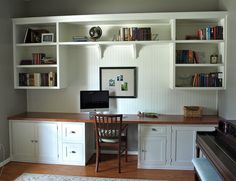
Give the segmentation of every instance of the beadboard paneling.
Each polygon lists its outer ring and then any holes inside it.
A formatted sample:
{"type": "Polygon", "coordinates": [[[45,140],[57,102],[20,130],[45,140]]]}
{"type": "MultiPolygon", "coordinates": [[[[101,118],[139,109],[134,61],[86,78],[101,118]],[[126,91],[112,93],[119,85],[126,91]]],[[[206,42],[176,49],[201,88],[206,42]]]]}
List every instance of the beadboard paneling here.
{"type": "Polygon", "coordinates": [[[183,114],[182,109],[184,105],[196,105],[203,106],[206,114],[215,114],[217,109],[217,91],[175,90],[171,90],[169,87],[169,63],[170,49],[168,44],[164,44],[162,45],[151,45],[138,47],[139,56],[136,60],[132,56],[132,50],[131,46],[114,46],[104,47],[104,56],[101,60],[98,56],[98,53],[96,47],[76,47],[78,46],[60,47],[68,54],[66,55],[69,70],[68,81],[68,87],[61,90],[27,90],[28,102],[28,111],[59,112],[80,112],[80,90],[89,89],[99,89],[99,67],[133,66],[137,66],[137,98],[133,98],[125,99],[121,98],[117,99],[110,99],[111,111],[119,113],[136,113],[139,111],[146,111],[157,112],[163,114],[183,114]]]}

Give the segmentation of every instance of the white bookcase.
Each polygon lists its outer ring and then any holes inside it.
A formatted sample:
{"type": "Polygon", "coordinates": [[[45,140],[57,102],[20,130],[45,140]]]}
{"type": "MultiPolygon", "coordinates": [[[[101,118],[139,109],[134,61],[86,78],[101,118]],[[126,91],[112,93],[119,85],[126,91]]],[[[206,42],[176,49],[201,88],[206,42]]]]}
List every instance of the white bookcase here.
{"type": "MultiPolygon", "coordinates": [[[[209,90],[220,90],[226,88],[226,58],[226,42],[227,38],[226,34],[227,30],[227,25],[226,20],[227,16],[224,12],[218,13],[209,13],[199,14],[193,17],[187,15],[186,18],[176,19],[176,39],[174,47],[176,51],[174,52],[171,79],[172,79],[170,87],[176,89],[186,89],[209,90]],[[204,30],[208,27],[212,28],[217,26],[222,26],[223,30],[222,37],[220,38],[214,38],[214,34],[212,39],[204,36],[202,40],[196,40],[193,38],[186,41],[186,35],[195,35],[200,28],[204,30]],[[188,63],[183,61],[178,63],[178,59],[177,51],[184,51],[188,50],[196,52],[198,59],[198,63],[188,63]],[[210,60],[211,55],[217,55],[218,57],[217,63],[213,64],[210,60]],[[212,75],[217,75],[219,79],[214,79],[214,80],[209,77],[212,75]],[[195,80],[196,75],[198,78],[197,85],[195,80]]],[[[216,37],[216,29],[215,32],[216,37]]]]}
{"type": "Polygon", "coordinates": [[[177,89],[218,90],[226,88],[226,64],[227,16],[227,12],[179,12],[177,13],[146,13],[124,14],[85,15],[67,16],[42,17],[28,18],[19,18],[13,19],[13,33],[14,55],[14,86],[18,89],[58,89],[67,87],[67,63],[73,54],[73,47],[84,46],[91,46],[97,49],[97,56],[102,59],[107,46],[120,46],[129,47],[134,59],[138,58],[142,46],[156,44],[169,44],[170,50],[170,79],[169,84],[171,89],[177,89]],[[25,86],[19,85],[19,73],[47,73],[50,72],[56,72],[56,80],[57,84],[53,86],[25,86]],[[120,28],[131,28],[133,27],[143,28],[147,27],[151,28],[152,37],[158,33],[158,38],[156,39],[137,41],[117,41],[120,28]],[[210,73],[212,72],[219,72],[222,79],[222,86],[218,87],[193,87],[191,82],[194,75],[202,73],[210,73]],[[223,27],[223,39],[219,40],[185,40],[187,35],[195,35],[198,29],[210,26],[217,26],[219,25],[223,27]],[[45,29],[54,34],[54,42],[46,43],[24,43],[25,34],[28,28],[37,29],[45,29]],[[199,64],[176,63],[176,50],[191,50],[199,52],[199,64]],[[19,63],[23,60],[32,59],[32,53],[44,53],[48,57],[52,57],[56,60],[56,64],[22,65],[19,63]],[[77,42],[73,41],[73,36],[85,36],[89,37],[89,33],[90,27],[99,26],[102,30],[102,37],[96,41],[90,41],[77,42]],[[215,53],[220,57],[220,61],[216,64],[210,64],[210,56],[215,53]]]}

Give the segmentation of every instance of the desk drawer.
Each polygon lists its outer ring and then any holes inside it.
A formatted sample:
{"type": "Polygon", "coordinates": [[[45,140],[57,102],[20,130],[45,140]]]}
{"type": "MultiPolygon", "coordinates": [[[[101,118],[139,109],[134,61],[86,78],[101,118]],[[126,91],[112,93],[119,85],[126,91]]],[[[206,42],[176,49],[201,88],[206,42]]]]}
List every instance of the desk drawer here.
{"type": "Polygon", "coordinates": [[[83,162],[84,156],[83,149],[84,145],[82,144],[70,144],[67,143],[63,144],[63,161],[76,162],[83,162]]]}
{"type": "Polygon", "coordinates": [[[62,124],[63,134],[63,141],[76,142],[80,141],[78,142],[84,141],[84,136],[85,124],[83,123],[64,123],[62,124]]]}
{"type": "Polygon", "coordinates": [[[167,130],[168,126],[151,125],[150,125],[140,125],[140,132],[143,138],[143,136],[154,136],[163,135],[167,135],[167,130]]]}

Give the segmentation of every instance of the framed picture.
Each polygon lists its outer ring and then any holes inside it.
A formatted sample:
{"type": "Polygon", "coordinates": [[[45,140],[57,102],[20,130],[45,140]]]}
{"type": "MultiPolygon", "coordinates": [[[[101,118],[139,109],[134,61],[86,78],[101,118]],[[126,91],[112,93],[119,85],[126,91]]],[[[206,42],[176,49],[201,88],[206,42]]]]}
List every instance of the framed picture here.
{"type": "Polygon", "coordinates": [[[42,33],[41,37],[41,41],[42,43],[49,42],[53,42],[54,40],[54,34],[52,33],[42,33]]]}
{"type": "Polygon", "coordinates": [[[100,67],[100,90],[109,90],[109,97],[112,98],[135,98],[137,97],[136,86],[136,67],[100,67]]]}

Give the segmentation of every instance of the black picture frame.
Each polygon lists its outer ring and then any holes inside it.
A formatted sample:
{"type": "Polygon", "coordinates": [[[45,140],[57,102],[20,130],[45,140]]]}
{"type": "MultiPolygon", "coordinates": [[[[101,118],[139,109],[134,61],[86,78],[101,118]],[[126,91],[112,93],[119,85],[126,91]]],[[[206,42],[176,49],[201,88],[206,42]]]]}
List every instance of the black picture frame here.
{"type": "Polygon", "coordinates": [[[135,67],[100,67],[99,73],[100,81],[100,90],[109,90],[109,97],[112,98],[136,98],[137,96],[137,80],[136,76],[137,72],[137,68],[135,67]]]}

